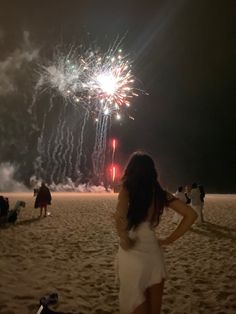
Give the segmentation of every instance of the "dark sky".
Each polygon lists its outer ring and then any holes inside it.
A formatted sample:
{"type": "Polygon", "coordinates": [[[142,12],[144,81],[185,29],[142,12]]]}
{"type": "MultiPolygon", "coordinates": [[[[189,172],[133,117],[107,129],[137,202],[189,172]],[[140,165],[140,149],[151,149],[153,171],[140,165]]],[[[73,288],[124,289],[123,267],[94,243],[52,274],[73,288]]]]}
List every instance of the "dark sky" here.
{"type": "Polygon", "coordinates": [[[144,88],[150,95],[137,97],[132,105],[134,112],[135,120],[124,120],[121,125],[113,125],[112,132],[120,140],[119,149],[122,160],[135,150],[143,149],[149,152],[156,160],[162,183],[173,189],[178,185],[189,183],[196,181],[205,185],[207,192],[236,192],[236,183],[235,96],[234,88],[235,76],[233,72],[235,56],[233,48],[233,29],[235,29],[235,1],[210,0],[170,1],[147,0],[143,1],[100,1],[58,0],[24,1],[0,0],[0,25],[1,61],[18,43],[24,30],[28,30],[34,43],[52,49],[57,42],[72,43],[87,40],[91,38],[102,46],[115,39],[117,35],[126,35],[122,45],[134,61],[133,70],[144,88]]]}

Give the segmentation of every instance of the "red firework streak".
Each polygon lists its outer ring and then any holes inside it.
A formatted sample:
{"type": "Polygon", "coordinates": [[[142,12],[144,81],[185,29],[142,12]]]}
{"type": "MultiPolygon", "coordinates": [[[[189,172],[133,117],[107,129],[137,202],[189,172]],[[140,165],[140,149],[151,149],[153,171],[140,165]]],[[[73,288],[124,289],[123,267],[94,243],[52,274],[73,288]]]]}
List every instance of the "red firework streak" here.
{"type": "Polygon", "coordinates": [[[114,139],[113,138],[112,143],[113,152],[115,152],[116,146],[116,139],[114,139]]]}
{"type": "MultiPolygon", "coordinates": [[[[114,164],[114,159],[116,147],[116,139],[113,139],[112,142],[112,157],[111,172],[111,177],[113,185],[114,185],[114,184],[116,177],[116,166],[114,164]]],[[[114,186],[113,187],[114,189],[114,186]]]]}
{"type": "Polygon", "coordinates": [[[112,176],[112,181],[114,184],[114,182],[116,178],[116,166],[113,165],[111,170],[112,176]]]}
{"type": "Polygon", "coordinates": [[[112,168],[114,164],[114,158],[116,147],[116,139],[113,139],[112,142],[112,159],[111,164],[112,162],[112,168]]]}

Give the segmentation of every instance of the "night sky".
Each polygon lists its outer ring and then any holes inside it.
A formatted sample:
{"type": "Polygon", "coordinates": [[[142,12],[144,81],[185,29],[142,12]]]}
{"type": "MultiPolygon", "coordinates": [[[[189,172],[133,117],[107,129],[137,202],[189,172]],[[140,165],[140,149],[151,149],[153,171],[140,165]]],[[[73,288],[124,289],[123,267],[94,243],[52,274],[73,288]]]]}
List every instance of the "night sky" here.
{"type": "MultiPolygon", "coordinates": [[[[23,31],[27,31],[35,46],[42,47],[42,53],[47,54],[58,43],[68,44],[93,40],[105,47],[118,36],[126,35],[121,46],[133,59],[133,70],[142,87],[150,95],[143,95],[133,100],[132,109],[135,120],[125,119],[120,123],[114,123],[110,133],[119,139],[119,149],[117,156],[123,166],[126,159],[134,150],[141,149],[150,153],[156,161],[161,182],[172,191],[178,186],[197,181],[205,186],[207,192],[229,193],[236,192],[236,166],[235,101],[233,64],[235,60],[235,54],[233,48],[233,38],[235,2],[217,0],[165,1],[151,0],[139,1],[100,1],[58,0],[24,1],[0,0],[0,60],[2,64],[9,54],[20,46],[23,31]]],[[[19,122],[19,129],[12,124],[17,121],[17,112],[21,111],[21,102],[29,100],[30,94],[22,81],[14,97],[0,95],[0,135],[1,143],[0,161],[17,161],[17,151],[14,142],[20,131],[29,134],[26,123],[19,122]],[[12,128],[9,132],[9,124],[12,128]]],[[[28,164],[32,158],[30,145],[35,146],[33,139],[28,137],[23,139],[28,142],[28,164]]],[[[0,78],[0,92],[4,87],[4,80],[0,78]]]]}

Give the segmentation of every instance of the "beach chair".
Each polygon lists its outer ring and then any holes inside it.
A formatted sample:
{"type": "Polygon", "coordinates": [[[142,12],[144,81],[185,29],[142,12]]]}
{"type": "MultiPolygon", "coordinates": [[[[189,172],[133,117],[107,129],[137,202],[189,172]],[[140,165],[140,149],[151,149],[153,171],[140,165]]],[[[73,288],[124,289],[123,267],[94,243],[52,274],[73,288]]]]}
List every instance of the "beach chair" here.
{"type": "Polygon", "coordinates": [[[11,210],[9,210],[7,218],[7,222],[10,223],[15,223],[17,219],[18,218],[22,207],[24,208],[26,205],[27,204],[23,201],[20,201],[18,200],[15,205],[13,209],[11,210]]]}
{"type": "Polygon", "coordinates": [[[4,215],[1,215],[0,220],[0,225],[4,225],[10,223],[16,223],[16,222],[18,218],[22,207],[25,207],[26,203],[23,201],[18,200],[15,205],[13,209],[9,210],[8,208],[6,212],[4,212],[4,215]]]}

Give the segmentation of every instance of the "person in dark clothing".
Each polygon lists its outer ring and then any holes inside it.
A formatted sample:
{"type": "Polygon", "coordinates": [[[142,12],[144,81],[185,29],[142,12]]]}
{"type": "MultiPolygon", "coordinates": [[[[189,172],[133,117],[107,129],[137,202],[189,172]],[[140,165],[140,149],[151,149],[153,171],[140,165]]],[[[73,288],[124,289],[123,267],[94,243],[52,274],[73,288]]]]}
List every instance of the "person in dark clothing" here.
{"type": "Polygon", "coordinates": [[[200,192],[201,209],[201,217],[203,223],[204,221],[204,214],[203,216],[204,212],[204,205],[205,191],[203,185],[198,185],[198,188],[200,192]]]}
{"type": "Polygon", "coordinates": [[[35,187],[33,196],[37,196],[38,192],[38,188],[37,190],[35,187]]]}
{"type": "Polygon", "coordinates": [[[185,194],[186,200],[186,204],[190,204],[191,203],[191,199],[189,198],[189,194],[191,190],[191,186],[190,185],[186,185],[185,188],[185,194]]]}
{"type": "Polygon", "coordinates": [[[47,215],[47,206],[50,205],[51,205],[51,194],[49,188],[44,184],[46,183],[42,182],[41,186],[38,191],[38,193],[35,200],[35,208],[40,208],[40,215],[41,217],[44,209],[44,217],[48,216],[47,215]]]}
{"type": "Polygon", "coordinates": [[[8,198],[1,196],[0,197],[0,217],[6,217],[8,215],[9,207],[9,202],[8,198]]]}
{"type": "Polygon", "coordinates": [[[201,202],[204,203],[205,193],[205,191],[203,185],[198,185],[199,191],[200,189],[200,194],[201,202]]]}

